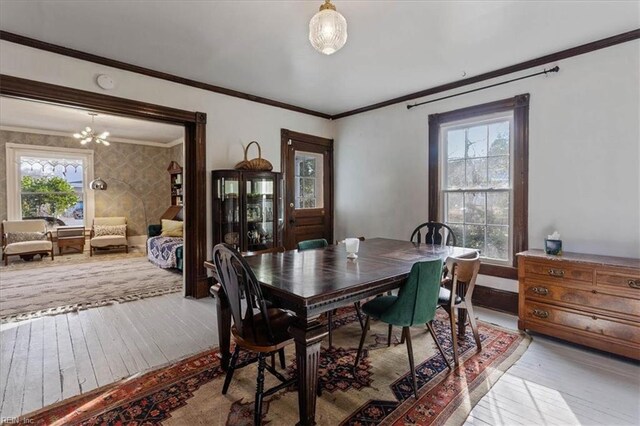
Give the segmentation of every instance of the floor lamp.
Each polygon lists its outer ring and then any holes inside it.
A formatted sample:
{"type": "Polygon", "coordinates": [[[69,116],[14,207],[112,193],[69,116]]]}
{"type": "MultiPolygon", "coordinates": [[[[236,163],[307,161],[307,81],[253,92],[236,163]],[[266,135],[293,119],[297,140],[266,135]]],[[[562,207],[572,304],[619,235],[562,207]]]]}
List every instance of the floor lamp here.
{"type": "MultiPolygon", "coordinates": [[[[141,203],[143,208],[143,212],[145,224],[145,233],[148,229],[148,222],[146,209],[146,205],[143,199],[135,190],[131,185],[123,181],[116,178],[109,178],[109,180],[117,182],[122,184],[129,188],[129,192],[137,198],[141,203]]],[[[103,191],[107,190],[108,186],[107,182],[99,177],[90,182],[89,186],[91,190],[103,191]]]]}

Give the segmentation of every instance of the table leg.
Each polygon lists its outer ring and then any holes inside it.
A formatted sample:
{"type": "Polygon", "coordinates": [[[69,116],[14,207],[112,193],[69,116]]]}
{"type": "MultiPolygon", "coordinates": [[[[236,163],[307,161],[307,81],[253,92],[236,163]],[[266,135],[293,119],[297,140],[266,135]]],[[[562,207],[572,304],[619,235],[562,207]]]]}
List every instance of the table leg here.
{"type": "Polygon", "coordinates": [[[229,364],[231,355],[230,350],[231,312],[228,300],[219,282],[211,287],[212,294],[214,295],[216,302],[217,322],[219,342],[219,356],[221,359],[221,366],[225,371],[229,364]]]}
{"type": "Polygon", "coordinates": [[[293,324],[289,330],[295,341],[297,370],[298,376],[298,392],[300,421],[297,425],[304,426],[315,425],[315,415],[318,380],[318,371],[321,341],[327,334],[327,327],[321,324],[316,317],[306,321],[300,320],[293,324]]]}

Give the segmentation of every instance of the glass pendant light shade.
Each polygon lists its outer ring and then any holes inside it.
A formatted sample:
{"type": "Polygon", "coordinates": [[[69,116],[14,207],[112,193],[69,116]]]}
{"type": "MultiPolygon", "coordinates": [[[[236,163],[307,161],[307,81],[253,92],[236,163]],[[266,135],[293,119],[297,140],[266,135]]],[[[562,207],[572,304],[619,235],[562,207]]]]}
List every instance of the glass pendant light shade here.
{"type": "Polygon", "coordinates": [[[313,47],[320,52],[327,55],[331,55],[343,47],[347,39],[347,24],[346,20],[341,14],[336,11],[335,6],[330,3],[330,0],[325,0],[325,3],[320,7],[320,11],[313,16],[309,24],[309,39],[313,47]]]}

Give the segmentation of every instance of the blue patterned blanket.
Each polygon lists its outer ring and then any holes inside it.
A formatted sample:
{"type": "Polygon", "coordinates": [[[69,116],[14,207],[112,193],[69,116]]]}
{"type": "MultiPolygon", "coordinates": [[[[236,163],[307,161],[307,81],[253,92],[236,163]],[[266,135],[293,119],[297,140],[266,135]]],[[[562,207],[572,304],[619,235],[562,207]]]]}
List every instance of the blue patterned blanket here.
{"type": "Polygon", "coordinates": [[[157,237],[152,237],[147,240],[147,245],[148,259],[154,264],[161,268],[176,268],[177,266],[176,252],[177,248],[183,245],[183,238],[179,237],[169,237],[155,236],[157,237]]]}

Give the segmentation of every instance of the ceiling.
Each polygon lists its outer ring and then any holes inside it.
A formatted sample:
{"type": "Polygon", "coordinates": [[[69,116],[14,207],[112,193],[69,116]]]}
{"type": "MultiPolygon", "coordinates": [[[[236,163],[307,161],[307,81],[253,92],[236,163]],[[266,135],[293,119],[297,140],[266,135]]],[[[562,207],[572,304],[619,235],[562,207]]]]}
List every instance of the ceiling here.
{"type": "Polygon", "coordinates": [[[349,36],[345,48],[328,57],[315,51],[308,41],[308,22],[323,1],[188,1],[134,0],[130,1],[78,0],[15,1],[1,0],[0,28],[6,31],[109,58],[303,107],[332,115],[492,70],[638,28],[640,24],[640,1],[358,1],[334,0],[334,4],[347,20],[349,36]]]}
{"type": "MultiPolygon", "coordinates": [[[[3,97],[0,97],[0,126],[4,127],[34,130],[44,133],[65,133],[70,136],[90,125],[92,117],[88,115],[88,111],[50,104],[3,97]]],[[[99,114],[95,119],[94,129],[99,133],[106,131],[110,132],[109,141],[135,143],[150,143],[169,145],[184,136],[184,129],[178,126],[105,114],[99,114]]]]}

